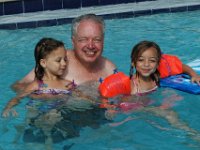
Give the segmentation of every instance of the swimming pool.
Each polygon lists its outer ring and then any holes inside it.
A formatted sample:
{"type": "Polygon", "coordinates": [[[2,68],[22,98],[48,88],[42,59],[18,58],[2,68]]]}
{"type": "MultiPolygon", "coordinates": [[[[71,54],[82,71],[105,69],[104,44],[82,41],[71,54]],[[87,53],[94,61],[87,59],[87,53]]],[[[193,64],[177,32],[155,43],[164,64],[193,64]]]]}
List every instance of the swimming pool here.
{"type": "MultiPolygon", "coordinates": [[[[130,62],[129,55],[134,44],[141,40],[153,40],[159,44],[164,53],[169,53],[178,55],[184,63],[188,63],[194,60],[199,60],[200,39],[199,18],[200,11],[191,12],[155,15],[135,18],[106,20],[106,29],[104,55],[112,60],[118,66],[119,70],[123,71],[128,74],[130,62]]],[[[80,135],[52,145],[54,150],[65,149],[77,150],[81,149],[94,150],[113,150],[117,149],[130,150],[161,150],[166,149],[175,150],[179,149],[184,150],[195,150],[200,148],[200,143],[194,140],[184,131],[172,126],[162,118],[143,112],[134,112],[128,113],[118,114],[112,123],[118,123],[125,120],[126,122],[117,125],[108,123],[103,124],[98,128],[86,126],[80,129],[80,135]],[[127,117],[134,117],[127,122],[127,117]]],[[[0,30],[0,45],[1,58],[0,65],[0,77],[1,81],[0,88],[1,99],[0,104],[1,111],[5,103],[15,94],[10,89],[10,85],[17,80],[22,78],[34,66],[33,51],[35,45],[41,37],[48,36],[56,38],[65,42],[66,47],[71,47],[70,36],[70,25],[31,29],[15,30],[0,30]]],[[[176,101],[173,108],[179,115],[180,119],[186,122],[192,128],[200,132],[199,117],[200,96],[194,95],[171,89],[167,89],[161,88],[149,97],[155,101],[173,100],[176,101]]],[[[20,126],[24,119],[26,112],[24,107],[25,103],[25,99],[16,109],[21,115],[17,118],[1,119],[0,132],[0,149],[6,150],[15,149],[23,150],[28,149],[42,149],[42,144],[28,143],[23,142],[22,137],[15,139],[16,129],[20,130],[20,126]]]]}

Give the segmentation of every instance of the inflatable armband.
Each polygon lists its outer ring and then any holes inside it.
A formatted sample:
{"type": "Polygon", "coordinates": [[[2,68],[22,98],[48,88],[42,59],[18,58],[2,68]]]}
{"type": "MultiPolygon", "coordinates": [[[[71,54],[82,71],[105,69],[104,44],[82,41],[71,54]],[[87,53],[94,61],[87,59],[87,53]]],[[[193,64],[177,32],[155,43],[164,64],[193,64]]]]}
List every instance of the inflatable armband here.
{"type": "Polygon", "coordinates": [[[130,95],[131,91],[131,85],[130,78],[128,76],[121,72],[120,72],[113,74],[104,79],[100,85],[99,88],[100,93],[103,97],[110,98],[114,97],[118,95],[130,95]]]}
{"type": "Polygon", "coordinates": [[[163,54],[160,61],[158,68],[158,70],[160,74],[160,78],[165,78],[170,76],[179,74],[183,73],[182,67],[182,63],[178,57],[176,56],[171,55],[163,54]]]}

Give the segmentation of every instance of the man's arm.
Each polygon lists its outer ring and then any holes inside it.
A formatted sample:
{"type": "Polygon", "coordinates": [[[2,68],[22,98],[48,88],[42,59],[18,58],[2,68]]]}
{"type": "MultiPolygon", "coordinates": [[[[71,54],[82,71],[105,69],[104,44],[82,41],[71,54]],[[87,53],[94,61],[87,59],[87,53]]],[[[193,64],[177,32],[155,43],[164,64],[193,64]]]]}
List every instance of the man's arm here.
{"type": "Polygon", "coordinates": [[[22,90],[26,87],[26,85],[33,81],[35,78],[35,73],[33,68],[25,77],[20,80],[15,82],[15,83],[11,85],[11,87],[14,91],[18,92],[22,90]]]}

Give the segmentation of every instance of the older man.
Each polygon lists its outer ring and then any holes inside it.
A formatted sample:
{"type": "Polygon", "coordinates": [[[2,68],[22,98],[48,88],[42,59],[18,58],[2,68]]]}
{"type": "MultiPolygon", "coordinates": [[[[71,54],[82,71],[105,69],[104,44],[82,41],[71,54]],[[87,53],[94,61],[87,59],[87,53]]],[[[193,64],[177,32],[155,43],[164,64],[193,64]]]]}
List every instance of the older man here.
{"type": "MultiPolygon", "coordinates": [[[[101,17],[94,14],[85,14],[87,15],[83,15],[76,18],[72,21],[72,39],[73,49],[67,51],[68,65],[66,72],[63,78],[70,80],[74,80],[77,85],[81,84],[88,81],[96,81],[101,77],[105,77],[113,73],[113,71],[116,67],[113,63],[104,57],[102,55],[104,43],[104,31],[105,25],[104,21],[101,17]]],[[[35,75],[33,69],[32,71],[16,84],[15,85],[16,89],[20,84],[28,83],[34,80],[35,75]]]]}

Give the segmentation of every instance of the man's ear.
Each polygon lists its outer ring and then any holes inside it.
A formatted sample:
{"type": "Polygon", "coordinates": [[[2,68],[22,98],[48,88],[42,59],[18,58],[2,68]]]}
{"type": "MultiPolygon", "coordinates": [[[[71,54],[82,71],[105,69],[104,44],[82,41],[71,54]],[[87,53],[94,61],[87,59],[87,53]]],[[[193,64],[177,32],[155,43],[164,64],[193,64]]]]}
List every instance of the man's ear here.
{"type": "Polygon", "coordinates": [[[46,60],[45,59],[41,59],[40,61],[40,65],[44,68],[46,68],[46,60]]]}
{"type": "Polygon", "coordinates": [[[75,37],[73,35],[71,39],[72,41],[72,45],[74,50],[75,37]]]}

